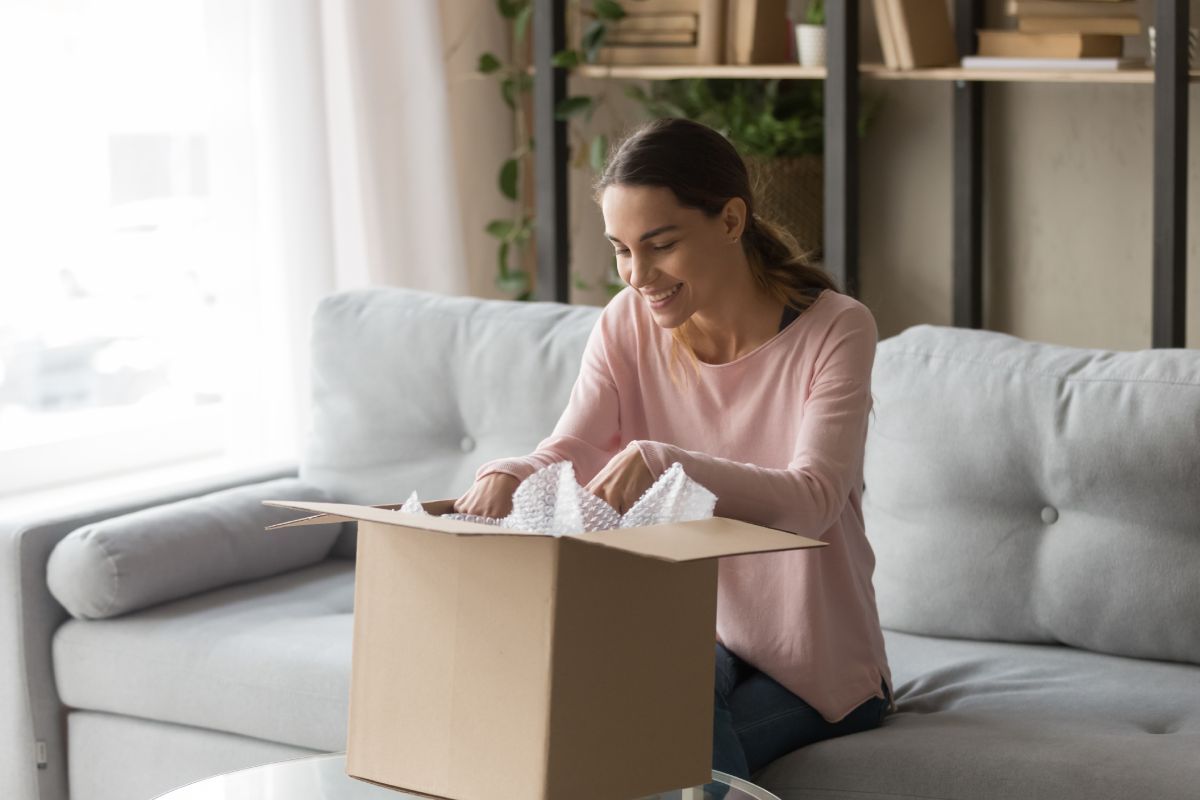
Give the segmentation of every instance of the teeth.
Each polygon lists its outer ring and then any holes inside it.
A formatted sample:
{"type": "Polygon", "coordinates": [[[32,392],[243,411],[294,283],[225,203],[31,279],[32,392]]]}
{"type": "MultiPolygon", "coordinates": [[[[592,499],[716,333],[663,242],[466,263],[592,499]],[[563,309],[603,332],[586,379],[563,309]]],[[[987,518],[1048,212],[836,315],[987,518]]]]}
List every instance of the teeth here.
{"type": "Polygon", "coordinates": [[[682,284],[680,284],[667,291],[659,294],[651,295],[646,295],[651,302],[657,302],[670,296],[677,292],[681,288],[682,284]]]}

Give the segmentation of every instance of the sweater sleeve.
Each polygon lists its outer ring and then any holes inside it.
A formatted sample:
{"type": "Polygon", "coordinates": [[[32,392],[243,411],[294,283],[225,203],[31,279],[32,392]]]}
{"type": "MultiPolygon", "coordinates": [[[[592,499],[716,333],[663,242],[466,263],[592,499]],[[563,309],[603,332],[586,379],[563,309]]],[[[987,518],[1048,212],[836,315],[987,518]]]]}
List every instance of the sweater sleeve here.
{"type": "Polygon", "coordinates": [[[657,476],[675,461],[680,462],[686,473],[717,495],[715,514],[788,531],[814,539],[823,539],[840,516],[855,484],[861,483],[868,417],[872,404],[870,380],[878,334],[873,315],[864,307],[844,312],[835,319],[820,346],[807,397],[799,411],[801,421],[791,460],[786,469],[766,468],[691,451],[660,442],[642,441],[636,443],[653,474],[657,476]]]}
{"type": "Polygon", "coordinates": [[[539,443],[533,453],[523,457],[497,459],[483,464],[476,472],[476,480],[490,473],[506,473],[522,481],[538,469],[560,461],[572,461],[578,482],[585,484],[606,465],[619,448],[620,431],[618,394],[607,351],[605,316],[603,312],[590,334],[583,354],[580,372],[574,384],[566,407],[551,434],[539,443]]]}

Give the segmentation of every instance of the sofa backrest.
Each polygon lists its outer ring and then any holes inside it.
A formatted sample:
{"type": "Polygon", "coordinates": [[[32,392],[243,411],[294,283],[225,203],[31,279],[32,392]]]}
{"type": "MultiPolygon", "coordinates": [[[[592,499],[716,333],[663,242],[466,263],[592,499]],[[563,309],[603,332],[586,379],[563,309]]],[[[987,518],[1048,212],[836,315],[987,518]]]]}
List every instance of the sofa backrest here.
{"type": "MultiPolygon", "coordinates": [[[[457,497],[470,487],[476,467],[493,458],[528,454],[551,432],[566,404],[579,368],[586,339],[601,309],[596,307],[452,297],[395,288],[372,288],[325,297],[315,312],[312,345],[312,426],[299,471],[304,480],[330,490],[343,501],[370,504],[403,502],[414,489],[424,501],[457,497]]],[[[334,549],[340,556],[353,554],[353,538],[346,535],[334,549]]]]}
{"type": "Polygon", "coordinates": [[[980,639],[1063,643],[1099,652],[1200,663],[1200,478],[1200,351],[1175,349],[1116,352],[1033,343],[1002,333],[921,325],[879,343],[873,377],[875,415],[869,427],[865,464],[864,519],[877,559],[874,581],[883,626],[913,633],[980,639]]]}

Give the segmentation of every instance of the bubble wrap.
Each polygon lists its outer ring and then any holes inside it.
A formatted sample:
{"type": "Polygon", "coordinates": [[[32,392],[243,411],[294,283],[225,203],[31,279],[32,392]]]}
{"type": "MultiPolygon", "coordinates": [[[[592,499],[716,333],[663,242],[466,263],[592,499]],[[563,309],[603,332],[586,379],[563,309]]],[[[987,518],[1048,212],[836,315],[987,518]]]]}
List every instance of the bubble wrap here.
{"type": "MultiPolygon", "coordinates": [[[[672,464],[623,516],[577,482],[572,463],[565,461],[552,464],[537,471],[521,483],[513,496],[513,510],[508,516],[500,519],[453,513],[442,518],[489,524],[508,529],[539,532],[560,536],[585,532],[705,519],[712,516],[716,498],[714,494],[688,476],[678,462],[672,464]]],[[[426,515],[415,490],[399,510],[409,513],[426,515]]]]}

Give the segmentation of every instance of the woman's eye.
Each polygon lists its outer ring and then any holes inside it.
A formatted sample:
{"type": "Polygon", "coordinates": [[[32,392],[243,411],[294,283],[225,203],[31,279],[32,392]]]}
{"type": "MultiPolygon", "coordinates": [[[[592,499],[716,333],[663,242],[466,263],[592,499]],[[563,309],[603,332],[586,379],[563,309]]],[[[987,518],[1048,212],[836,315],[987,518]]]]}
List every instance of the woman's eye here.
{"type": "Polygon", "coordinates": [[[652,246],[655,251],[662,252],[668,251],[675,246],[676,242],[672,242],[664,244],[652,246]]]}
{"type": "Polygon", "coordinates": [[[625,249],[615,249],[615,255],[619,257],[623,257],[628,255],[629,251],[625,249]]]}

